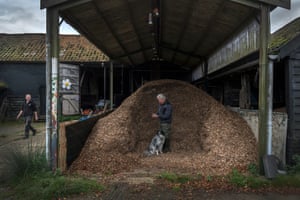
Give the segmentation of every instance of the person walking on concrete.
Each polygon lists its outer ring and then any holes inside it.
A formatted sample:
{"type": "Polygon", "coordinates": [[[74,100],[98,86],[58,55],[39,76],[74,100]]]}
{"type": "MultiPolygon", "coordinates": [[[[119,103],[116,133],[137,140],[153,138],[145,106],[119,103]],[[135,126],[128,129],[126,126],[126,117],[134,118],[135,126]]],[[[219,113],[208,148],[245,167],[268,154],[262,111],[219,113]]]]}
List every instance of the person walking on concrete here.
{"type": "Polygon", "coordinates": [[[158,93],[157,98],[159,105],[158,112],[152,114],[152,118],[159,118],[160,122],[160,129],[163,133],[165,137],[165,142],[164,146],[163,151],[166,152],[170,151],[170,136],[171,132],[172,114],[172,106],[164,94],[159,94],[158,93]]]}
{"type": "Polygon", "coordinates": [[[20,111],[17,116],[17,118],[18,120],[23,113],[25,124],[25,135],[24,139],[27,139],[29,136],[29,131],[31,130],[33,134],[33,136],[35,135],[37,131],[31,125],[32,119],[34,114],[35,118],[35,120],[38,120],[38,116],[36,106],[34,102],[32,101],[30,93],[25,95],[25,100],[22,106],[20,111]]]}

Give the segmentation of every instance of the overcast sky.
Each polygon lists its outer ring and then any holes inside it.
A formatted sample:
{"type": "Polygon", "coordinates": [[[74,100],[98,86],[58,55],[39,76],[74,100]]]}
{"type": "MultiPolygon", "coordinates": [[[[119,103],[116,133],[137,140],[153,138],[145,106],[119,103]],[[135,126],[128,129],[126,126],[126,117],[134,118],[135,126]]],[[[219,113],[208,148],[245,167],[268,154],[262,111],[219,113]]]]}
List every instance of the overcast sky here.
{"type": "MultiPolygon", "coordinates": [[[[40,10],[40,0],[0,0],[0,33],[46,33],[45,16],[45,10],[40,10]]],[[[296,18],[300,16],[300,0],[292,0],[292,9],[288,10],[280,8],[275,9],[271,14],[271,32],[273,32],[287,23],[296,18]]],[[[60,29],[60,34],[72,34],[77,33],[73,28],[63,23],[60,29]]]]}

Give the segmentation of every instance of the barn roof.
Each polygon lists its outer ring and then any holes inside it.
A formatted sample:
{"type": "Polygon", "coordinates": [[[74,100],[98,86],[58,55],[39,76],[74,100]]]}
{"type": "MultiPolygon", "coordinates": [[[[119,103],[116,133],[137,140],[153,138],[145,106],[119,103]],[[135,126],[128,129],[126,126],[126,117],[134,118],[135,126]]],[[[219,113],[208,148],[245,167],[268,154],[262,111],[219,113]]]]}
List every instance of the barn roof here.
{"type": "Polygon", "coordinates": [[[78,31],[85,36],[112,59],[135,66],[153,61],[162,61],[174,64],[176,66],[192,69],[200,63],[207,57],[218,47],[229,39],[233,34],[237,32],[249,21],[253,19],[257,16],[259,10],[236,2],[238,1],[220,0],[145,0],[83,0],[79,1],[59,0],[54,1],[41,0],[45,7],[57,6],[60,16],[78,31]]]}
{"type": "Polygon", "coordinates": [[[272,34],[271,39],[270,46],[270,50],[272,51],[276,51],[284,46],[295,38],[300,35],[300,18],[297,18],[280,29],[272,34]]]}
{"type": "MultiPolygon", "coordinates": [[[[46,56],[45,38],[45,34],[0,34],[0,62],[45,62],[46,56]]],[[[107,61],[108,57],[91,43],[86,39],[82,36],[76,35],[60,35],[60,62],[100,62],[107,61]]]]}

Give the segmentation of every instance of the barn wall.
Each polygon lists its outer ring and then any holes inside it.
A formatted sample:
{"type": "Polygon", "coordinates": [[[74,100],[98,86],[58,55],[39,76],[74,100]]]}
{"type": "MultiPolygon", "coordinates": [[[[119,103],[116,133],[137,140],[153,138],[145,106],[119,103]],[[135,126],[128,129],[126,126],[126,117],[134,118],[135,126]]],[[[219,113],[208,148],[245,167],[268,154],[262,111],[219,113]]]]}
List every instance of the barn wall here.
{"type": "Polygon", "coordinates": [[[38,96],[40,92],[39,90],[41,86],[45,86],[45,64],[35,64],[29,63],[31,64],[0,64],[0,80],[3,80],[8,86],[10,95],[23,95],[27,93],[31,93],[34,96],[38,96]]]}
{"type": "Polygon", "coordinates": [[[287,93],[286,97],[287,107],[289,118],[288,125],[287,148],[287,161],[290,162],[292,161],[292,157],[297,154],[300,155],[300,48],[298,48],[296,52],[291,55],[286,67],[287,71],[286,76],[287,74],[287,93]]]}
{"type": "MultiPolygon", "coordinates": [[[[208,66],[207,73],[209,75],[218,71],[218,70],[222,70],[227,66],[248,56],[258,51],[259,46],[259,25],[257,21],[253,20],[239,32],[235,34],[224,44],[209,56],[207,61],[208,66]]],[[[204,63],[202,63],[192,71],[192,77],[193,81],[203,78],[205,74],[204,71],[204,63]]]]}
{"type": "Polygon", "coordinates": [[[45,64],[23,63],[2,63],[0,66],[0,80],[4,81],[7,85],[8,89],[8,102],[7,119],[15,119],[18,112],[24,99],[25,94],[30,93],[34,101],[37,105],[38,110],[40,115],[45,115],[45,64]]]}
{"type": "MultiPolygon", "coordinates": [[[[288,122],[287,118],[288,118],[286,113],[273,112],[272,119],[272,154],[276,156],[285,164],[286,160],[286,144],[287,130],[288,122]]],[[[257,110],[250,110],[233,108],[231,109],[239,113],[247,122],[249,126],[254,134],[257,141],[258,141],[258,132],[259,134],[258,126],[259,118],[258,116],[259,114],[257,110]]]]}

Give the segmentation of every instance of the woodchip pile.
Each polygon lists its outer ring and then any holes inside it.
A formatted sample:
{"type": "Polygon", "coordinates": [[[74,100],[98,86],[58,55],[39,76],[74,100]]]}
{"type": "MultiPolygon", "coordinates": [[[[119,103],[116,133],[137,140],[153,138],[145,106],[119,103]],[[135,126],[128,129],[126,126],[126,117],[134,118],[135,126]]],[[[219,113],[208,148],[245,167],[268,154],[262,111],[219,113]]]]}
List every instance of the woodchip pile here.
{"type": "Polygon", "coordinates": [[[123,102],[121,106],[108,116],[99,120],[93,129],[80,155],[71,167],[71,171],[86,171],[94,173],[117,173],[140,168],[156,168],[164,170],[170,170],[186,172],[193,172],[210,175],[220,175],[229,173],[233,168],[244,169],[251,163],[255,163],[257,155],[257,146],[255,138],[247,124],[238,114],[229,110],[200,89],[182,81],[172,80],[159,80],[150,82],[140,88],[123,102]],[[157,111],[158,106],[156,96],[159,93],[163,93],[167,96],[173,107],[173,117],[171,141],[171,152],[156,156],[144,157],[143,154],[159,127],[159,121],[151,118],[151,114],[157,111]]]}

